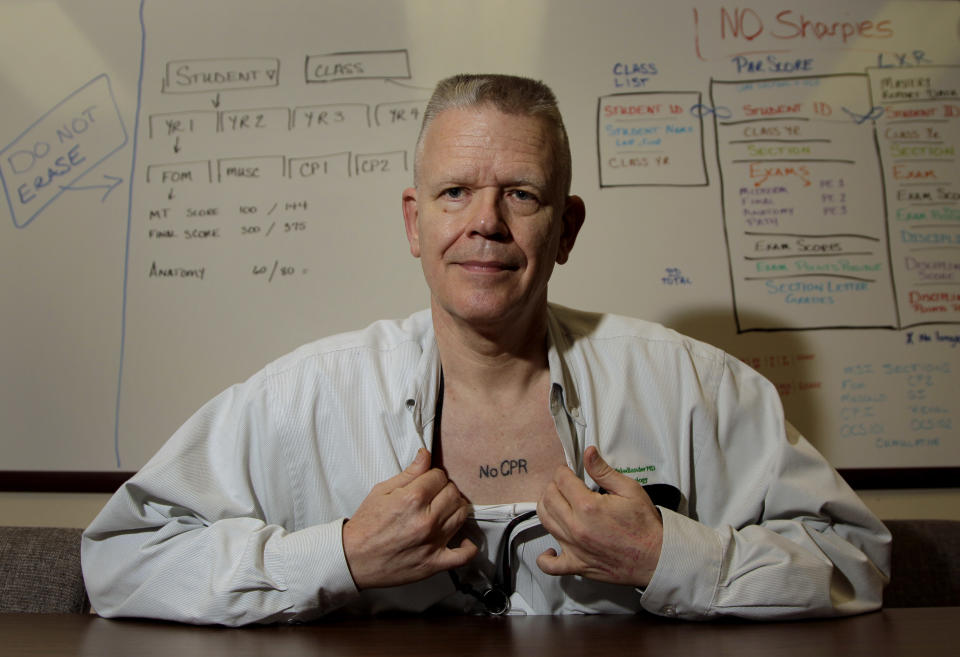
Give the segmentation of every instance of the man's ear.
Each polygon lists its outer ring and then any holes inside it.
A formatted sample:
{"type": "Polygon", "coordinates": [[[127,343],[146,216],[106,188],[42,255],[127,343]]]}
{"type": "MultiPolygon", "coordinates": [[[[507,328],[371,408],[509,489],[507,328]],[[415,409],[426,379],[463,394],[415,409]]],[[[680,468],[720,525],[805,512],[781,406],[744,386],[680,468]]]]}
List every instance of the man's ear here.
{"type": "Polygon", "coordinates": [[[573,195],[567,197],[564,211],[561,217],[563,228],[556,260],[561,265],[566,263],[572,250],[578,234],[585,220],[585,204],[580,197],[573,195]]]}
{"type": "Polygon", "coordinates": [[[417,196],[417,191],[415,187],[411,187],[404,190],[402,196],[402,208],[406,233],[411,253],[414,257],[419,258],[421,253],[420,247],[418,218],[419,214],[417,196]]]}

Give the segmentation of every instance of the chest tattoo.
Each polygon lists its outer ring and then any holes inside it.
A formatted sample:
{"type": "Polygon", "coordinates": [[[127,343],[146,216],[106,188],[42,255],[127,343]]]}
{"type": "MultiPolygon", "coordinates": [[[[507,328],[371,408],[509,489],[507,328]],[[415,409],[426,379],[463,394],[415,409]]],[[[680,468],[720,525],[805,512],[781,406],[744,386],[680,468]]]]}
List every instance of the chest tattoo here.
{"type": "Polygon", "coordinates": [[[479,478],[481,479],[524,475],[528,473],[528,463],[526,459],[522,458],[515,459],[505,459],[498,464],[479,465],[479,478]]]}

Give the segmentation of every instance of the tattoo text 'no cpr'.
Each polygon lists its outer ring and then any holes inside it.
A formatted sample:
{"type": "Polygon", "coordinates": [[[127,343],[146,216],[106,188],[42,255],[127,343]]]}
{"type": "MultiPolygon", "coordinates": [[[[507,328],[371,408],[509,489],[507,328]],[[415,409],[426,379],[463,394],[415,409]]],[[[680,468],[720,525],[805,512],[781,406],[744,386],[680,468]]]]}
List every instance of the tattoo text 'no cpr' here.
{"type": "Polygon", "coordinates": [[[505,459],[497,466],[496,464],[484,465],[479,466],[479,478],[495,478],[499,476],[507,476],[523,474],[527,474],[527,459],[519,458],[521,459],[505,459]]]}

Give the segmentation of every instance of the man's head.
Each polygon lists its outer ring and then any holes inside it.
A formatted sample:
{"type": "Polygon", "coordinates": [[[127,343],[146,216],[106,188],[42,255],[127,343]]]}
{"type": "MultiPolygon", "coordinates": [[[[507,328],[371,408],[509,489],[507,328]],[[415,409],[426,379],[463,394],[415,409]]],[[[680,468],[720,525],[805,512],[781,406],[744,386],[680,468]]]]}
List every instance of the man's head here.
{"type": "Polygon", "coordinates": [[[569,183],[569,148],[552,93],[541,83],[503,76],[462,76],[442,82],[430,105],[417,147],[415,186],[403,191],[403,213],[411,254],[420,258],[430,292],[435,321],[449,320],[496,337],[509,337],[507,333],[528,332],[546,319],[547,285],[555,264],[566,262],[584,218],[583,201],[566,193],[569,183]]]}
{"type": "Polygon", "coordinates": [[[542,82],[522,77],[497,74],[460,74],[441,80],[436,87],[425,111],[414,155],[414,185],[419,180],[419,165],[425,136],[437,115],[446,110],[491,106],[506,114],[536,117],[542,119],[552,135],[556,181],[563,196],[569,195],[572,175],[572,161],[568,138],[555,96],[550,88],[542,82]]]}

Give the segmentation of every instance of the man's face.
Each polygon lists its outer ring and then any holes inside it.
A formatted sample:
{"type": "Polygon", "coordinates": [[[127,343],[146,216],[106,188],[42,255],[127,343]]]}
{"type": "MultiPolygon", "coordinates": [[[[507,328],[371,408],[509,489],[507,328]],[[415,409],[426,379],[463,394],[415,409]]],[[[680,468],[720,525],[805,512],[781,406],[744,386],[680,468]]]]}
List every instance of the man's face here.
{"type": "Polygon", "coordinates": [[[583,203],[576,197],[565,198],[556,181],[555,150],[546,125],[539,118],[503,113],[492,107],[445,110],[434,119],[425,136],[417,173],[417,187],[403,191],[403,210],[411,254],[421,259],[434,311],[478,328],[514,325],[521,329],[524,319],[546,310],[547,284],[555,263],[565,263],[583,219],[583,203]]]}

